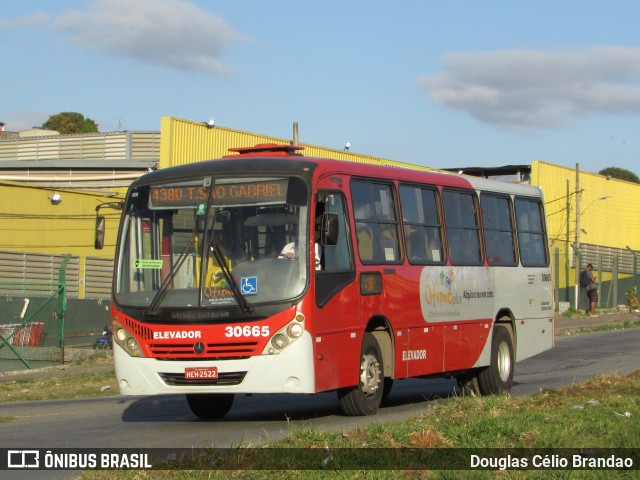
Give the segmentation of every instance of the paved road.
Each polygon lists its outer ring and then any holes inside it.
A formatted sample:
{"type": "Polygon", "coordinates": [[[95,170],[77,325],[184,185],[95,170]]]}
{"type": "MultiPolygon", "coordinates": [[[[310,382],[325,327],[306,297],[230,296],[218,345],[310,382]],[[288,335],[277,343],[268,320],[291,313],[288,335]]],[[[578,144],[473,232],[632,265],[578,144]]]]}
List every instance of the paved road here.
{"type": "MultiPolygon", "coordinates": [[[[335,393],[325,393],[312,396],[290,395],[259,395],[238,397],[228,417],[216,422],[201,422],[191,414],[183,396],[133,397],[114,397],[98,399],[0,404],[0,417],[17,417],[16,421],[0,423],[0,446],[29,448],[94,447],[198,447],[206,445],[224,447],[245,443],[254,444],[283,437],[290,426],[306,425],[327,430],[347,429],[373,421],[386,422],[417,415],[430,408],[432,399],[451,395],[455,389],[454,382],[447,380],[412,380],[397,381],[385,405],[376,417],[345,417],[340,415],[335,393]]],[[[598,374],[617,372],[625,374],[640,368],[640,329],[585,334],[558,338],[555,348],[517,365],[513,395],[526,395],[544,389],[571,384],[598,374]]]]}
{"type": "MultiPolygon", "coordinates": [[[[208,446],[223,447],[238,445],[254,445],[282,438],[290,428],[308,426],[323,430],[339,431],[376,422],[383,423],[419,415],[433,406],[433,399],[446,397],[455,392],[455,382],[448,380],[411,380],[397,381],[386,403],[375,417],[341,417],[335,393],[325,393],[312,396],[268,395],[243,396],[238,398],[228,417],[216,422],[205,422],[193,417],[183,396],[133,397],[115,397],[95,399],[0,404],[0,417],[15,417],[14,421],[0,423],[0,448],[97,448],[120,447],[142,448],[151,447],[183,448],[208,446]]],[[[596,375],[616,372],[627,374],[640,368],[640,328],[560,337],[555,348],[518,364],[512,394],[526,395],[545,389],[568,385],[596,375]]],[[[74,472],[48,471],[12,472],[12,478],[69,478],[74,472]]]]}

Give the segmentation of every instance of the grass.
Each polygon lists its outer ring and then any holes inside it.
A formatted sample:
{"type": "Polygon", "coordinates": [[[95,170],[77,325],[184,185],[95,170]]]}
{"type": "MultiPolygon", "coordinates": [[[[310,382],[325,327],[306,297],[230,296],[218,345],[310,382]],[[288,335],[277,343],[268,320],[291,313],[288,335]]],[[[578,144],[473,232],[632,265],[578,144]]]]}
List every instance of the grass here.
{"type": "Polygon", "coordinates": [[[286,439],[256,448],[238,446],[230,451],[209,450],[182,465],[179,471],[174,464],[166,463],[166,470],[117,472],[113,471],[98,471],[86,473],[81,477],[86,480],[119,479],[234,479],[238,478],[263,479],[350,479],[354,478],[433,479],[493,478],[534,479],[542,478],[595,479],[638,478],[637,472],[582,470],[512,470],[508,471],[428,470],[416,469],[415,459],[433,454],[437,465],[465,465],[469,457],[469,449],[511,448],[526,452],[585,447],[604,448],[637,448],[640,444],[640,429],[637,422],[640,417],[640,370],[628,376],[610,375],[597,377],[578,385],[546,391],[527,397],[513,398],[507,395],[490,397],[458,397],[450,401],[434,402],[434,408],[427,413],[407,420],[389,424],[374,423],[367,427],[332,433],[305,427],[291,429],[286,439]],[[307,454],[311,457],[311,466],[304,459],[307,454]],[[295,469],[303,464],[307,470],[295,469]]]}
{"type": "Polygon", "coordinates": [[[41,376],[34,372],[34,378],[20,378],[12,380],[10,375],[6,375],[4,381],[0,385],[0,402],[33,401],[102,397],[117,395],[118,391],[114,370],[108,367],[113,364],[111,355],[106,354],[84,359],[71,365],[66,366],[62,369],[48,369],[46,373],[41,376]],[[92,368],[87,371],[83,371],[83,367],[95,367],[106,367],[96,371],[92,368]]]}
{"type": "MultiPolygon", "coordinates": [[[[83,474],[85,480],[119,479],[123,480],[170,479],[293,479],[447,479],[480,478],[536,479],[540,478],[591,479],[640,478],[639,472],[603,471],[534,471],[409,470],[410,464],[397,457],[410,452],[437,452],[448,461],[455,462],[456,455],[467,449],[499,448],[554,449],[583,447],[618,448],[638,448],[640,444],[640,395],[640,371],[625,377],[615,375],[601,376],[584,383],[561,389],[546,391],[524,398],[513,398],[507,395],[492,397],[462,397],[435,403],[429,413],[405,421],[389,424],[374,423],[367,427],[332,433],[306,427],[291,427],[285,440],[261,446],[237,445],[231,451],[205,450],[204,454],[177,469],[175,464],[168,463],[165,470],[141,471],[96,471],[83,474]],[[312,469],[302,471],[298,458],[310,452],[312,469]],[[334,463],[322,464],[327,459],[334,463]]],[[[0,383],[0,401],[44,400],[118,395],[111,358],[107,356],[82,360],[72,368],[29,380],[8,380],[0,383]],[[83,367],[106,366],[104,371],[96,373],[82,372],[83,367]]],[[[627,322],[611,326],[592,328],[583,331],[640,326],[640,321],[627,322]]],[[[0,417],[0,422],[12,420],[0,417]]]]}
{"type": "Polygon", "coordinates": [[[584,312],[580,310],[575,309],[574,307],[571,307],[564,312],[563,312],[561,316],[565,318],[581,318],[585,317],[584,312]]]}
{"type": "MultiPolygon", "coordinates": [[[[561,314],[562,317],[567,318],[583,318],[588,317],[583,308],[579,310],[573,307],[570,307],[561,314]]],[[[620,312],[620,308],[611,308],[609,309],[596,309],[595,312],[596,315],[605,315],[609,313],[616,313],[620,312]]],[[[625,312],[627,311],[625,308],[625,312]]]]}

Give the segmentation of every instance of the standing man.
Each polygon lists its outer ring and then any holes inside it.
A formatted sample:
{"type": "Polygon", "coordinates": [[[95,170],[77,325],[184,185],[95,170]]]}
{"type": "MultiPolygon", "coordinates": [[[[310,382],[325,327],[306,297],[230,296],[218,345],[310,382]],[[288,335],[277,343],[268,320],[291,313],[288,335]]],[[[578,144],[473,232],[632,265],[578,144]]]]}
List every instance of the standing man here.
{"type": "Polygon", "coordinates": [[[580,282],[580,286],[585,290],[590,303],[589,308],[586,313],[592,317],[595,317],[595,309],[598,299],[598,294],[596,282],[598,277],[592,273],[593,267],[591,263],[586,265],[585,270],[581,274],[580,282]]]}

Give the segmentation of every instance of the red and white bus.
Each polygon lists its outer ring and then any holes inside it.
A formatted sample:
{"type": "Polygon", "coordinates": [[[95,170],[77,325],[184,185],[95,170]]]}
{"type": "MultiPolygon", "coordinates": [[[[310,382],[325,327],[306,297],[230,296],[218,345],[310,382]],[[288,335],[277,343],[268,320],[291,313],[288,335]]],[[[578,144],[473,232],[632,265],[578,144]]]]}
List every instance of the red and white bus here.
{"type": "Polygon", "coordinates": [[[234,151],[229,157],[154,171],[133,182],[126,197],[117,243],[112,310],[115,366],[120,392],[125,395],[185,394],[193,414],[208,419],[223,417],[231,408],[235,394],[272,393],[310,394],[335,390],[345,415],[374,415],[394,380],[412,377],[454,376],[464,388],[488,395],[511,389],[515,363],[553,346],[553,303],[549,253],[542,196],[538,188],[447,174],[307,157],[297,153],[302,147],[268,144],[234,151]]]}

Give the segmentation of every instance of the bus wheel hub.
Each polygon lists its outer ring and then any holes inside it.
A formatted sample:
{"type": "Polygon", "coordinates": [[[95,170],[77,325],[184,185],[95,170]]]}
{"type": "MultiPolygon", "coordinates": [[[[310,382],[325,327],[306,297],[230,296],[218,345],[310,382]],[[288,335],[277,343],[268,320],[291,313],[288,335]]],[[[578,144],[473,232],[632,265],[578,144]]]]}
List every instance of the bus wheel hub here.
{"type": "Polygon", "coordinates": [[[380,379],[379,377],[380,367],[379,363],[375,356],[370,354],[364,354],[362,358],[360,380],[362,390],[365,395],[369,396],[375,394],[379,387],[380,379]]]}

